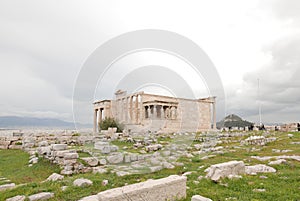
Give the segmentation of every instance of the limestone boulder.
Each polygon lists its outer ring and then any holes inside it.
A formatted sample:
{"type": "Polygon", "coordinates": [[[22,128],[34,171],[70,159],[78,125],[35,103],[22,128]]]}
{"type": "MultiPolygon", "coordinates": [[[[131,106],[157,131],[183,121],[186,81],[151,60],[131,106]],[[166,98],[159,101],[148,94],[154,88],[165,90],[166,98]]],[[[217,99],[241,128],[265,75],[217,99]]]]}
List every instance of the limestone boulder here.
{"type": "Polygon", "coordinates": [[[276,171],[276,169],[272,167],[262,164],[257,164],[259,165],[247,166],[246,165],[245,169],[246,174],[254,175],[258,173],[275,173],[276,171]]]}
{"type": "Polygon", "coordinates": [[[124,155],[121,153],[117,153],[110,155],[106,157],[107,161],[111,164],[115,164],[122,163],[124,158],[124,155]]]}
{"type": "Polygon", "coordinates": [[[37,151],[39,155],[50,155],[51,153],[51,147],[49,146],[42,146],[38,148],[37,147],[37,151]]]}
{"type": "Polygon", "coordinates": [[[207,172],[206,178],[208,178],[214,181],[218,181],[219,179],[227,177],[230,175],[237,175],[244,174],[245,172],[245,165],[243,161],[231,161],[223,163],[213,165],[204,171],[207,172]]]}
{"type": "Polygon", "coordinates": [[[48,141],[42,141],[38,143],[39,148],[40,147],[44,147],[49,145],[48,141]]]}
{"type": "Polygon", "coordinates": [[[156,151],[160,150],[163,146],[160,144],[153,144],[155,145],[150,145],[145,147],[145,149],[147,152],[156,151]]]}
{"type": "Polygon", "coordinates": [[[54,181],[63,180],[64,178],[64,176],[56,173],[54,173],[50,175],[46,180],[47,181],[54,181]]]}
{"type": "Polygon", "coordinates": [[[211,199],[198,195],[194,195],[191,200],[192,201],[213,201],[211,199]]]}
{"type": "Polygon", "coordinates": [[[111,189],[106,191],[103,191],[97,194],[99,201],[142,201],[146,200],[153,201],[167,200],[171,201],[180,200],[186,198],[186,177],[174,175],[164,178],[156,180],[148,180],[144,182],[129,185],[118,188],[111,189]]]}
{"type": "Polygon", "coordinates": [[[116,175],[120,177],[122,177],[126,175],[129,175],[131,173],[123,171],[119,171],[115,173],[117,174],[116,175]]]}
{"type": "Polygon", "coordinates": [[[285,159],[277,159],[279,160],[272,161],[267,164],[269,165],[276,165],[283,164],[287,162],[285,159]]]}
{"type": "Polygon", "coordinates": [[[89,166],[93,167],[98,165],[99,161],[96,157],[85,157],[80,159],[82,159],[82,160],[86,162],[89,166]]]}
{"type": "Polygon", "coordinates": [[[102,174],[107,173],[107,170],[101,167],[94,167],[93,166],[92,171],[95,175],[97,173],[102,174]]]}
{"type": "Polygon", "coordinates": [[[104,186],[108,185],[109,181],[107,180],[103,180],[102,182],[102,186],[104,186]]]}
{"type": "Polygon", "coordinates": [[[19,195],[6,199],[6,201],[24,201],[26,198],[26,196],[22,195],[19,195]]]}
{"type": "Polygon", "coordinates": [[[44,192],[40,193],[29,196],[29,200],[31,201],[46,200],[47,200],[54,197],[54,193],[47,192],[44,192]]]}
{"type": "Polygon", "coordinates": [[[71,159],[78,159],[79,157],[78,153],[68,153],[64,154],[64,159],[68,160],[71,159]]]}
{"type": "Polygon", "coordinates": [[[63,161],[63,165],[66,166],[72,166],[77,163],[77,159],[64,159],[63,161]]]}
{"type": "Polygon", "coordinates": [[[0,191],[4,191],[5,190],[14,188],[16,186],[15,183],[9,183],[11,184],[6,184],[0,185],[0,191]]]}
{"type": "Polygon", "coordinates": [[[73,171],[71,170],[65,170],[64,168],[61,172],[61,174],[65,175],[69,175],[69,176],[73,174],[73,171]]]}
{"type": "Polygon", "coordinates": [[[81,179],[76,179],[73,183],[74,186],[83,187],[90,186],[94,183],[92,181],[88,179],[80,178],[81,179]]]}
{"type": "Polygon", "coordinates": [[[110,145],[109,142],[97,141],[99,142],[95,142],[94,147],[95,149],[100,150],[102,154],[109,154],[109,153],[118,151],[118,147],[114,145],[110,145]]]}
{"type": "Polygon", "coordinates": [[[52,144],[51,147],[53,151],[60,151],[68,149],[67,148],[67,144],[52,144]]]}
{"type": "Polygon", "coordinates": [[[106,165],[107,163],[106,159],[100,159],[99,162],[100,165],[106,165]]]}

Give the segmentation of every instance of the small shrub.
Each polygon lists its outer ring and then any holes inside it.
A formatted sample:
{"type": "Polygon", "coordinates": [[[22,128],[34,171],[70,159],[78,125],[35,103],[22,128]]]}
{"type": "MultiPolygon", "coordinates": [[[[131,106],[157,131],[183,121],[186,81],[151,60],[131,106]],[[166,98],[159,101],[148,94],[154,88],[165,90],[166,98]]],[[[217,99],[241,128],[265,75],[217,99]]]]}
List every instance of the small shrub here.
{"type": "Polygon", "coordinates": [[[74,137],[79,136],[80,136],[80,133],[75,133],[71,135],[74,137]]]}
{"type": "Polygon", "coordinates": [[[115,127],[117,128],[117,132],[122,132],[122,131],[124,127],[123,125],[118,122],[113,118],[112,118],[108,117],[110,118],[105,118],[104,120],[99,123],[99,126],[100,130],[106,130],[110,127],[115,127]]]}

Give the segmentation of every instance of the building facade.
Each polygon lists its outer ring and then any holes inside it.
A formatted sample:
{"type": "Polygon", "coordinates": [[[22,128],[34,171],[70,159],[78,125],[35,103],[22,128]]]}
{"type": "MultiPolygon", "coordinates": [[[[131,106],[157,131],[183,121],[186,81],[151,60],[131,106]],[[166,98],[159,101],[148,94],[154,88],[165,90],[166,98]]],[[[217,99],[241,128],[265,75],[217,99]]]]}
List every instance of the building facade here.
{"type": "Polygon", "coordinates": [[[173,132],[190,132],[207,131],[212,129],[216,129],[216,111],[215,106],[216,102],[215,97],[211,97],[200,99],[188,99],[157,95],[140,92],[129,94],[120,90],[115,93],[116,97],[115,100],[102,100],[94,102],[94,133],[99,130],[98,126],[101,121],[108,117],[113,118],[125,125],[125,129],[137,132],[141,131],[164,132],[168,133],[173,132]]]}

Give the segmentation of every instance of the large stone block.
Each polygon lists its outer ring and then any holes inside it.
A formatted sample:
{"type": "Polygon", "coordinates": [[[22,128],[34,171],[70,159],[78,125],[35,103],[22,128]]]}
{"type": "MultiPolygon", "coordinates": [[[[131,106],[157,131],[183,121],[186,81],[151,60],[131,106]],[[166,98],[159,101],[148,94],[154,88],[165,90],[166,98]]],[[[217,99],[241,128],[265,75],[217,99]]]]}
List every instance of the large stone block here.
{"type": "Polygon", "coordinates": [[[68,149],[67,148],[67,144],[52,144],[51,146],[52,150],[56,151],[60,151],[68,149]]]}
{"type": "Polygon", "coordinates": [[[64,155],[64,159],[68,160],[69,159],[78,159],[79,157],[78,153],[67,153],[64,155]]]}
{"type": "Polygon", "coordinates": [[[122,163],[124,158],[124,155],[121,153],[117,153],[112,155],[107,156],[107,161],[111,164],[115,164],[122,163]]]}
{"type": "Polygon", "coordinates": [[[54,173],[50,175],[46,180],[47,181],[54,181],[63,180],[64,178],[64,176],[56,173],[54,173]]]}
{"type": "Polygon", "coordinates": [[[9,146],[11,142],[9,141],[0,141],[0,145],[7,146],[8,148],[8,144],[9,146]]]}
{"type": "Polygon", "coordinates": [[[52,151],[52,156],[55,157],[63,158],[66,153],[70,153],[70,151],[68,150],[64,150],[62,151],[52,151]]]}
{"type": "Polygon", "coordinates": [[[6,184],[0,185],[0,191],[3,191],[9,189],[15,188],[16,184],[15,186],[15,183],[9,183],[11,184],[6,184]]]}
{"type": "Polygon", "coordinates": [[[214,181],[218,181],[221,178],[227,177],[230,175],[234,176],[237,175],[244,174],[245,172],[245,165],[243,161],[230,161],[228,162],[222,163],[213,165],[209,167],[209,168],[204,171],[208,173],[207,174],[206,177],[209,178],[214,181]]]}
{"type": "Polygon", "coordinates": [[[24,201],[26,198],[26,196],[22,195],[19,195],[6,199],[6,201],[24,201]]]}
{"type": "Polygon", "coordinates": [[[50,155],[51,153],[51,147],[49,146],[45,146],[37,148],[37,151],[39,155],[50,155]]]}
{"type": "Polygon", "coordinates": [[[63,164],[65,166],[71,166],[77,163],[77,159],[64,159],[63,164]]]}
{"type": "Polygon", "coordinates": [[[47,200],[53,197],[54,197],[54,193],[47,192],[43,192],[41,193],[40,193],[29,196],[29,200],[32,201],[43,200],[47,200]]]}
{"type": "Polygon", "coordinates": [[[107,142],[98,141],[98,143],[97,141],[94,145],[94,148],[101,151],[102,154],[107,154],[111,152],[115,152],[118,151],[118,147],[114,145],[111,145],[107,142]]]}
{"type": "Polygon", "coordinates": [[[86,162],[89,166],[93,167],[98,165],[99,161],[96,157],[85,157],[80,159],[82,159],[82,160],[86,162]]]}
{"type": "Polygon", "coordinates": [[[132,201],[130,200],[139,201],[143,201],[145,200],[150,201],[154,201],[165,200],[174,201],[180,199],[186,198],[186,177],[177,175],[173,175],[168,177],[156,180],[150,180],[143,182],[126,186],[119,188],[112,189],[98,193],[98,197],[99,201],[132,201]]]}
{"type": "Polygon", "coordinates": [[[257,164],[259,165],[247,166],[245,168],[245,172],[248,174],[252,175],[252,174],[254,175],[258,173],[275,173],[276,171],[276,169],[272,167],[262,164],[257,164]]]}
{"type": "Polygon", "coordinates": [[[89,186],[93,184],[94,183],[90,180],[82,178],[74,180],[73,184],[74,186],[83,187],[89,186]]]}

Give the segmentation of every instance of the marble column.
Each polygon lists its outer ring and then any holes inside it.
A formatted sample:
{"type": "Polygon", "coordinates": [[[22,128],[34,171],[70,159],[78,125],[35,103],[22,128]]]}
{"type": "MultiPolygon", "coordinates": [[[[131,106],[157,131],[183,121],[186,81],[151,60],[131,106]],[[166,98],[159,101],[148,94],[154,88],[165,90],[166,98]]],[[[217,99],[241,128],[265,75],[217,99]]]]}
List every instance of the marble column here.
{"type": "Polygon", "coordinates": [[[130,104],[129,108],[130,112],[129,110],[130,118],[130,122],[133,123],[133,105],[132,101],[133,97],[131,96],[130,95],[129,100],[130,98],[129,103],[130,104]]]}
{"type": "Polygon", "coordinates": [[[153,119],[156,119],[157,117],[157,105],[154,105],[153,108],[153,119]]]}
{"type": "Polygon", "coordinates": [[[97,131],[97,126],[98,128],[97,123],[97,109],[94,109],[94,125],[93,130],[95,134],[97,131]]]}
{"type": "Polygon", "coordinates": [[[98,121],[97,126],[102,120],[102,110],[104,109],[98,109],[98,121]]]}
{"type": "Polygon", "coordinates": [[[138,96],[136,96],[135,103],[135,112],[136,116],[135,123],[138,124],[139,117],[138,104],[138,96]]]}
{"type": "Polygon", "coordinates": [[[148,114],[148,117],[150,120],[151,116],[151,106],[149,105],[147,110],[148,114]]]}
{"type": "Polygon", "coordinates": [[[213,106],[213,129],[216,130],[217,129],[216,124],[216,103],[214,99],[213,106]]]}
{"type": "Polygon", "coordinates": [[[144,113],[143,109],[144,109],[142,102],[142,95],[137,95],[139,96],[138,101],[139,99],[138,103],[139,111],[139,121],[138,122],[139,124],[142,123],[142,122],[144,118],[143,117],[144,113]]]}

